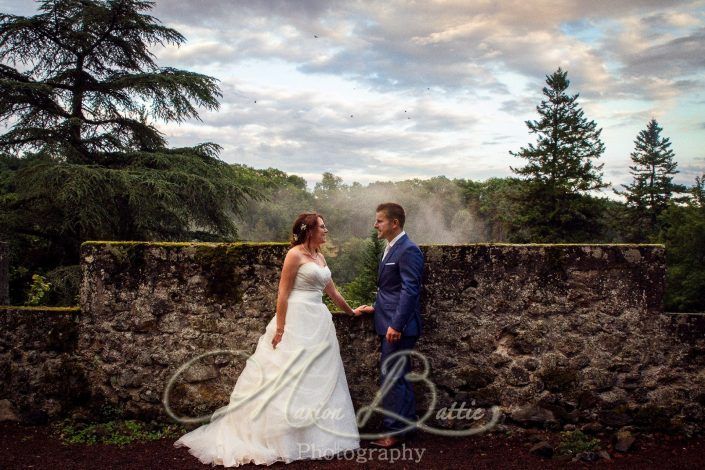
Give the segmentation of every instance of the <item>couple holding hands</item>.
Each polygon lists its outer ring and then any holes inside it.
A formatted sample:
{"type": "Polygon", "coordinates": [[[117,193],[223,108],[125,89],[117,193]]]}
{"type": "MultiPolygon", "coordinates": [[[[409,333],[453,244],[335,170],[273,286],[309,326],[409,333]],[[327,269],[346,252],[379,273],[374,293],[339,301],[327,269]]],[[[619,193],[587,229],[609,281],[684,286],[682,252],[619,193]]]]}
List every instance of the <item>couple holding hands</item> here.
{"type": "Polygon", "coordinates": [[[375,329],[381,344],[381,375],[382,407],[385,411],[383,437],[370,444],[390,448],[402,441],[412,422],[416,420],[415,400],[412,386],[404,377],[410,370],[409,358],[403,352],[412,350],[421,332],[420,297],[424,260],[421,250],[404,232],[405,211],[398,203],[384,203],[377,207],[374,226],[380,237],[389,242],[379,263],[377,296],[373,306],[350,307],[337,290],[320,247],[325,243],[328,230],[322,215],[315,213],[302,213],[293,224],[291,246],[284,260],[279,285],[275,317],[270,321],[235,385],[228,404],[215,412],[208,423],[182,436],[174,445],[188,447],[190,452],[204,463],[233,466],[251,463],[268,465],[277,461],[290,462],[295,460],[324,457],[359,448],[360,444],[356,415],[351,400],[331,313],[322,301],[324,291],[340,309],[351,315],[373,314],[375,329]]]}

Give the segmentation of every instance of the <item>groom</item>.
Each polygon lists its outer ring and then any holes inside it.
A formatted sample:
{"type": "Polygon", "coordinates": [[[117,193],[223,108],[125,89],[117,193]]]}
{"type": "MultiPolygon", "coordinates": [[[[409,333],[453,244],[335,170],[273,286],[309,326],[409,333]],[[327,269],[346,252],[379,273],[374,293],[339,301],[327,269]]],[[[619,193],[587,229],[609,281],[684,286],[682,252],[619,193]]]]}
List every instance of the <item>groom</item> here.
{"type": "MultiPolygon", "coordinates": [[[[385,238],[388,243],[378,268],[378,289],[374,306],[359,306],[355,314],[374,313],[375,329],[380,338],[381,346],[381,365],[393,353],[413,348],[421,332],[420,295],[424,263],[423,254],[417,245],[411,241],[404,231],[405,215],[404,209],[397,203],[384,203],[377,206],[375,228],[378,232],[378,238],[385,238]]],[[[388,363],[381,373],[381,379],[383,386],[388,383],[389,388],[382,401],[384,408],[413,422],[416,421],[415,399],[412,385],[405,379],[405,375],[411,371],[409,356],[403,354],[388,363]],[[396,361],[402,362],[395,367],[396,361]]],[[[371,443],[383,447],[392,447],[402,441],[406,431],[401,431],[409,424],[385,415],[383,426],[389,435],[371,443]]]]}

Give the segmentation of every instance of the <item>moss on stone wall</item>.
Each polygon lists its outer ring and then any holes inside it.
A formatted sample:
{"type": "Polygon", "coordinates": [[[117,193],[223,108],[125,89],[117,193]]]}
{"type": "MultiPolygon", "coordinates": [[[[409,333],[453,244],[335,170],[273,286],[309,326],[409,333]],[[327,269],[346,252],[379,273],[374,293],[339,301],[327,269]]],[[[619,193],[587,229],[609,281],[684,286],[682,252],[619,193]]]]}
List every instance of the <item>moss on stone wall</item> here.
{"type": "Polygon", "coordinates": [[[119,271],[126,270],[131,270],[138,271],[145,265],[145,250],[148,245],[140,244],[134,244],[122,245],[110,244],[105,246],[105,251],[111,255],[112,255],[116,267],[119,271]]]}
{"type": "Polygon", "coordinates": [[[637,248],[642,247],[658,247],[665,248],[665,245],[661,244],[641,244],[619,243],[608,243],[604,244],[600,243],[588,244],[566,243],[558,244],[524,244],[502,243],[491,243],[456,244],[428,244],[418,245],[421,247],[459,247],[482,246],[520,247],[633,247],[637,248]]]}
{"type": "Polygon", "coordinates": [[[25,312],[37,312],[44,311],[50,313],[80,313],[80,306],[64,307],[56,307],[34,306],[0,306],[0,311],[7,311],[20,313],[25,312]]]}
{"type": "Polygon", "coordinates": [[[117,246],[143,245],[147,246],[166,247],[182,247],[197,246],[206,247],[229,246],[251,246],[255,247],[274,246],[288,246],[288,243],[282,242],[234,242],[228,243],[206,242],[171,242],[163,241],[159,242],[153,241],[98,241],[90,240],[82,243],[81,246],[93,245],[98,246],[108,245],[117,246]]]}

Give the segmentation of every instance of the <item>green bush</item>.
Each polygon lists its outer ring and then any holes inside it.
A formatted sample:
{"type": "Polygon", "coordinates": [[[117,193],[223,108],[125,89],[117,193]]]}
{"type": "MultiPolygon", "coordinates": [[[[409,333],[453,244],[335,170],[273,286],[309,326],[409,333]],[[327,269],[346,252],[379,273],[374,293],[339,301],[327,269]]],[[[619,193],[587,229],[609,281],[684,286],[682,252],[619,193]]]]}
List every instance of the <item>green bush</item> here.
{"type": "Polygon", "coordinates": [[[114,420],[102,423],[80,423],[70,420],[65,421],[54,425],[54,431],[64,444],[108,444],[122,446],[137,442],[153,441],[165,438],[176,438],[186,432],[182,426],[174,424],[165,425],[145,423],[137,420],[114,420]]]}
{"type": "Polygon", "coordinates": [[[578,430],[566,431],[560,433],[560,442],[557,448],[557,454],[562,455],[576,455],[583,452],[592,451],[596,451],[600,449],[600,440],[595,438],[590,439],[582,432],[578,430]]]}
{"type": "Polygon", "coordinates": [[[32,274],[32,283],[29,288],[25,305],[30,306],[36,306],[44,304],[48,294],[51,290],[52,286],[43,276],[36,274],[32,274]]]}

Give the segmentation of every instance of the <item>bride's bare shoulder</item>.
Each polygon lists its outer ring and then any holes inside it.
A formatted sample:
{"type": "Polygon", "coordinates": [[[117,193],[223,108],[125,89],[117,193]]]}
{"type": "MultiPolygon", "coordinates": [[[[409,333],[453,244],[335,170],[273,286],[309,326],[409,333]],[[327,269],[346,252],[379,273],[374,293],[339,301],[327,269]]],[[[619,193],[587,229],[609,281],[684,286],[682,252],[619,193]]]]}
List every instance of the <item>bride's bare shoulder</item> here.
{"type": "Polygon", "coordinates": [[[296,265],[300,264],[303,257],[303,253],[301,251],[298,246],[294,246],[287,251],[286,256],[284,262],[287,263],[296,264],[296,265]]]}
{"type": "Polygon", "coordinates": [[[290,247],[287,252],[286,256],[300,256],[302,253],[299,247],[299,245],[295,245],[297,246],[290,247]]]}

